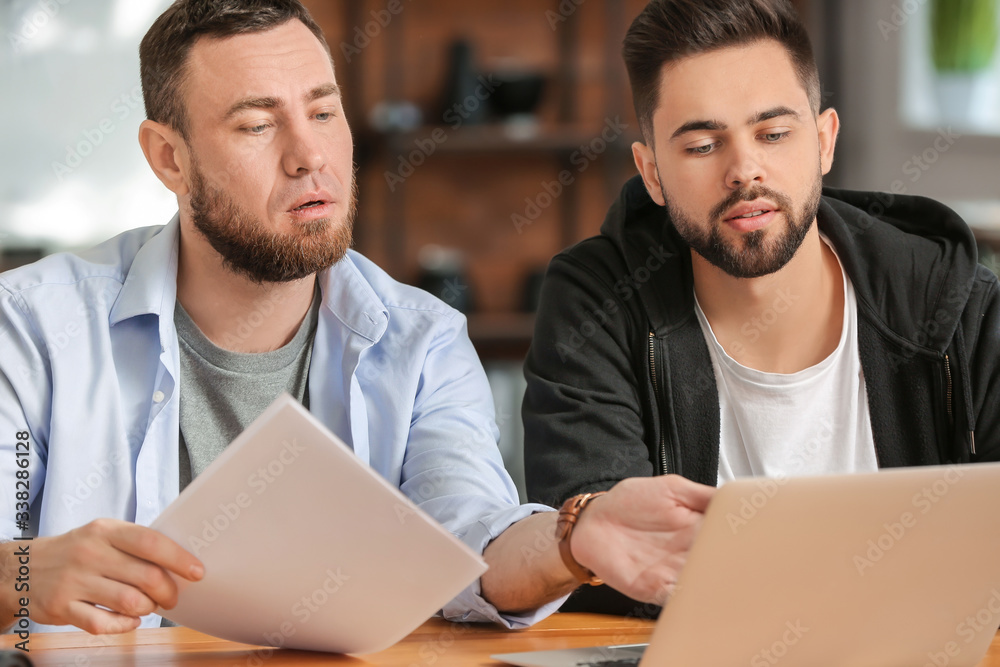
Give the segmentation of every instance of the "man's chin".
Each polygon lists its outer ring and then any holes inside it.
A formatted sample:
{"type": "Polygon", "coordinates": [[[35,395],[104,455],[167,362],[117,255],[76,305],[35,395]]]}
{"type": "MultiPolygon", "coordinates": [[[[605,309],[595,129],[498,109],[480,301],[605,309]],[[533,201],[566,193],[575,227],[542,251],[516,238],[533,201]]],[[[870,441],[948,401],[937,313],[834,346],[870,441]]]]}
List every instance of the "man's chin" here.
{"type": "Polygon", "coordinates": [[[323,234],[330,234],[333,227],[339,221],[331,217],[326,217],[309,220],[298,220],[289,216],[285,216],[287,217],[279,227],[281,235],[294,238],[304,238],[313,237],[323,234]]]}

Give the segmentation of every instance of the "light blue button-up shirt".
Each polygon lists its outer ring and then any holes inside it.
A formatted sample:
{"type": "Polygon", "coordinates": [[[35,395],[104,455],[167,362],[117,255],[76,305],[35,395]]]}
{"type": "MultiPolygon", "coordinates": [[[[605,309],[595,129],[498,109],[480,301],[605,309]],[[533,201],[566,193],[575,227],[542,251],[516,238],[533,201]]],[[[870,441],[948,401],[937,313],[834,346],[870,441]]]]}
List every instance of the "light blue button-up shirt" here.
{"type": "MultiPolygon", "coordinates": [[[[174,324],[179,228],[177,216],[169,225],[132,230],[86,252],[54,255],[0,277],[0,541],[19,536],[15,499],[17,432],[30,432],[30,535],[58,535],[104,516],[148,525],[178,496],[179,354],[174,324]]],[[[517,494],[496,447],[498,434],[488,381],[468,336],[464,316],[423,291],[399,283],[354,251],[318,277],[323,295],[308,379],[312,413],[377,471],[477,553],[514,522],[549,508],[541,505],[518,505],[517,494]]],[[[555,611],[561,599],[527,615],[501,614],[481,597],[478,580],[446,606],[442,615],[454,621],[497,621],[511,628],[528,626],[555,611]]],[[[268,312],[252,313],[240,325],[250,327],[268,312]]],[[[158,626],[159,616],[144,617],[142,627],[158,626]]]]}

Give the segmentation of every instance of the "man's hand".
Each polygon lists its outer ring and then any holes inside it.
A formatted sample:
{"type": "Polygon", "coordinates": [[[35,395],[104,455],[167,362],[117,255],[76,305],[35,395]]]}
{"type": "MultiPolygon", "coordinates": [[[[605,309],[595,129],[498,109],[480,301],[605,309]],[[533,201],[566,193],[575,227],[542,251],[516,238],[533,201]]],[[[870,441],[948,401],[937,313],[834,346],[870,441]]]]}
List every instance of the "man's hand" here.
{"type": "Polygon", "coordinates": [[[577,562],[591,570],[607,584],[632,598],[663,605],[672,591],[695,537],[715,488],[695,483],[676,475],[649,478],[632,478],[621,481],[605,495],[591,501],[582,513],[571,537],[571,550],[577,562]]]}
{"type": "MultiPolygon", "coordinates": [[[[673,588],[715,489],[675,475],[650,478],[632,478],[621,481],[606,494],[590,502],[581,514],[570,539],[573,557],[614,588],[637,600],[663,605],[673,588]]],[[[558,550],[557,512],[544,512],[529,517],[514,524],[487,546],[483,556],[491,568],[481,578],[482,595],[501,611],[514,613],[532,610],[570,592],[579,585],[563,562],[558,550]]]]}
{"type": "MultiPolygon", "coordinates": [[[[39,623],[57,625],[74,625],[93,634],[119,633],[131,631],[140,625],[140,617],[153,612],[159,607],[172,608],[177,602],[178,588],[168,571],[190,581],[197,581],[205,574],[202,563],[170,539],[149,528],[118,520],[100,519],[59,536],[40,538],[19,545],[30,544],[31,590],[31,619],[39,623]]],[[[13,585],[3,580],[0,585],[12,591],[13,585]]]]}

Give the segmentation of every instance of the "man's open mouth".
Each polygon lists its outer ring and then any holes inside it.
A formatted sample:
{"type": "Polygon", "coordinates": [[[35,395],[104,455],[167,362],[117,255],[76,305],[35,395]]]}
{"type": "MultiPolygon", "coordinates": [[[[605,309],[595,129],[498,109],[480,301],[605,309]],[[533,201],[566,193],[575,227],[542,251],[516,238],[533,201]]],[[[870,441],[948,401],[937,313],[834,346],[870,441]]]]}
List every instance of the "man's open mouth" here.
{"type": "Polygon", "coordinates": [[[766,213],[772,212],[769,210],[758,210],[749,213],[731,218],[729,219],[741,219],[757,217],[766,213]]]}
{"type": "Polygon", "coordinates": [[[324,205],[325,202],[319,201],[312,201],[298,207],[292,210],[299,211],[324,205]]]}

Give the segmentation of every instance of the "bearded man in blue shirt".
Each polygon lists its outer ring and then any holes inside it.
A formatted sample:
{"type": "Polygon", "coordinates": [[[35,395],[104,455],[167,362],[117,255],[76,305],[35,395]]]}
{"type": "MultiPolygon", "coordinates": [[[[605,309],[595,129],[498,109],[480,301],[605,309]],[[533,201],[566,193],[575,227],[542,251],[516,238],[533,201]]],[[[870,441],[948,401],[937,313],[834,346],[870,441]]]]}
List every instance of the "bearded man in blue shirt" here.
{"type": "Polygon", "coordinates": [[[571,535],[557,531],[556,513],[544,505],[520,505],[497,450],[492,397],[460,314],[425,293],[396,282],[350,247],[354,206],[353,150],[328,47],[318,27],[297,0],[179,0],[154,23],[139,49],[147,117],[138,138],[151,169],[178,198],[179,213],[168,225],[135,229],[83,253],[57,255],[0,276],[0,542],[0,626],[8,625],[17,606],[15,535],[31,534],[31,613],[36,629],[72,624],[95,634],[159,625],[155,608],[174,606],[178,590],[169,572],[196,582],[205,572],[199,560],[148,526],[191,480],[282,391],[290,391],[366,462],[488,561],[489,571],[442,610],[447,618],[527,626],[551,612],[572,589],[595,574],[636,599],[662,603],[692,540],[712,490],[677,477],[626,481],[591,504],[571,535]],[[30,491],[21,499],[12,492],[18,479],[17,443],[30,437],[30,491]]]}

